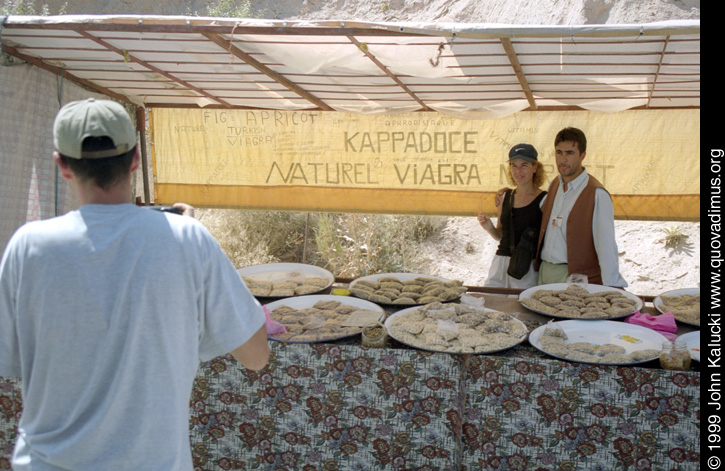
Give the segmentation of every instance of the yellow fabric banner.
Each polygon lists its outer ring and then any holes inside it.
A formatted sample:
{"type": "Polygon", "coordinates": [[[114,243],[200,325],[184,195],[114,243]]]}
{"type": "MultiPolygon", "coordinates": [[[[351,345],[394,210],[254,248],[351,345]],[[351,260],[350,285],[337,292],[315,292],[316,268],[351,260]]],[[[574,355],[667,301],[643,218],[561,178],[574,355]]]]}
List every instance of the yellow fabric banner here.
{"type": "Polygon", "coordinates": [[[548,174],[547,185],[556,175],[553,140],[557,132],[565,126],[579,127],[587,134],[588,146],[584,164],[588,171],[602,182],[613,196],[617,218],[656,219],[699,219],[700,172],[699,157],[699,110],[629,111],[607,114],[584,111],[522,112],[495,120],[462,120],[436,113],[419,113],[367,116],[335,112],[169,109],[157,108],[150,112],[156,203],[161,204],[183,201],[202,207],[252,208],[276,210],[474,215],[479,211],[494,212],[493,195],[502,186],[511,186],[506,178],[508,149],[521,142],[533,143],[548,174]]]}

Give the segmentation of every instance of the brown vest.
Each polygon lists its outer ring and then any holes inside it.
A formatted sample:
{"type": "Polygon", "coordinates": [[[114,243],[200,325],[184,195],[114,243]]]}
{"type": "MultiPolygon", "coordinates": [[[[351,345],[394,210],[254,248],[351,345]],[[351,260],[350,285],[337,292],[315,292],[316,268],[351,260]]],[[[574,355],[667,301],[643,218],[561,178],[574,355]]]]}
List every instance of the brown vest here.
{"type": "MultiPolygon", "coordinates": [[[[586,275],[589,283],[602,284],[601,270],[594,245],[592,227],[596,188],[604,188],[598,180],[589,175],[588,183],[574,204],[568,218],[566,226],[568,274],[577,273],[586,275]]],[[[548,227],[554,201],[559,184],[559,178],[555,178],[549,188],[547,197],[542,207],[542,221],[535,265],[535,270],[539,269],[541,262],[541,251],[546,231],[548,227]]]]}

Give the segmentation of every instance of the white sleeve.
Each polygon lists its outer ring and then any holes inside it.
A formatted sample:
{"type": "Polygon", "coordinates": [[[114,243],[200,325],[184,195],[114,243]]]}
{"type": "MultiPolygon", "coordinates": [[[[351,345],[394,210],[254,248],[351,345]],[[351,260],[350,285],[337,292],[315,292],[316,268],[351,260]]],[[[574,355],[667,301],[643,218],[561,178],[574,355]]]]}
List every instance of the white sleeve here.
{"type": "Polygon", "coordinates": [[[248,341],[265,324],[265,317],[260,304],[249,291],[234,267],[213,238],[209,235],[210,239],[207,243],[207,253],[204,313],[200,346],[200,357],[203,362],[221,355],[229,353],[248,341]]]}
{"type": "Polygon", "coordinates": [[[616,241],[614,225],[613,206],[611,198],[607,191],[603,189],[597,189],[595,195],[595,202],[592,226],[594,246],[597,254],[601,271],[602,279],[603,284],[607,286],[620,287],[625,287],[629,285],[619,272],[618,255],[618,249],[616,241]]]}
{"type": "Polygon", "coordinates": [[[0,263],[0,376],[17,377],[21,376],[19,353],[19,346],[15,318],[16,314],[15,303],[15,272],[14,256],[12,256],[13,240],[11,239],[0,263]]]}

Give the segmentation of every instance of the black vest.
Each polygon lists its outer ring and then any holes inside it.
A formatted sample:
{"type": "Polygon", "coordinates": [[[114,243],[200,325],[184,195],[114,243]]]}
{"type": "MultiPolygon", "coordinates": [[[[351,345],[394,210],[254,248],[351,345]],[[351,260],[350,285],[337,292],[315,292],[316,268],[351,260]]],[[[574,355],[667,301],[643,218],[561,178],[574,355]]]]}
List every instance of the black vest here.
{"type": "Polygon", "coordinates": [[[513,208],[513,191],[511,190],[506,192],[502,206],[501,217],[502,237],[495,255],[511,256],[511,239],[513,236],[513,246],[517,245],[524,231],[528,227],[536,228],[536,238],[538,238],[538,232],[541,225],[542,216],[542,212],[539,206],[541,201],[547,192],[540,193],[531,203],[524,207],[518,208],[513,208]],[[513,229],[511,226],[511,219],[509,215],[513,210],[513,229]]]}

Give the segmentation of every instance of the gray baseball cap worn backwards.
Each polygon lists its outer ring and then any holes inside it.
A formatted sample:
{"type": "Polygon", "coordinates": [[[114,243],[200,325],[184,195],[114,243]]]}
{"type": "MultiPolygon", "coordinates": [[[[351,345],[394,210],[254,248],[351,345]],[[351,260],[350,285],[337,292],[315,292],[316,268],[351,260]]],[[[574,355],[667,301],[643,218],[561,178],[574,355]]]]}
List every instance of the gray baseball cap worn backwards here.
{"type": "Polygon", "coordinates": [[[62,155],[77,159],[92,159],[114,157],[125,153],[133,149],[136,145],[136,132],[130,117],[123,106],[113,101],[90,98],[82,101],[70,102],[62,107],[56,116],[53,127],[54,145],[57,151],[62,155]],[[100,151],[82,151],[83,140],[89,137],[104,137],[110,138],[113,142],[114,148],[100,151]]]}

